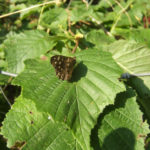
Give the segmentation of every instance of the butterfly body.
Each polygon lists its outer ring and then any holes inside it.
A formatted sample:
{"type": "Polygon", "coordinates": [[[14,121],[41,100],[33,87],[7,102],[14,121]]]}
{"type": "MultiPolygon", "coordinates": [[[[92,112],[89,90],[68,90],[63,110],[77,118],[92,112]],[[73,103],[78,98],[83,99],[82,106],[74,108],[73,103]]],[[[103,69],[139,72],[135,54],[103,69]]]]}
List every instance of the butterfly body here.
{"type": "Polygon", "coordinates": [[[69,57],[58,55],[54,55],[56,56],[51,57],[51,63],[55,69],[56,75],[57,75],[59,79],[64,80],[70,80],[71,78],[74,66],[76,63],[76,58],[74,57],[75,58],[69,57]]]}

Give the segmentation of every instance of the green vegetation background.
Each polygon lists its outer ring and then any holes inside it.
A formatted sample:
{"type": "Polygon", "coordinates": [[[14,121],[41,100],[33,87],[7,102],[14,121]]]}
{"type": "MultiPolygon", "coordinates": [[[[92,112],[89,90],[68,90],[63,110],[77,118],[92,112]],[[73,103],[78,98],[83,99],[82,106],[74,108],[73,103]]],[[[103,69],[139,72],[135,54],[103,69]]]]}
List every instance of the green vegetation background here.
{"type": "Polygon", "coordinates": [[[149,0],[86,0],[56,0],[52,1],[44,0],[0,0],[0,71],[6,71],[17,75],[17,77],[11,77],[0,74],[0,149],[47,150],[88,150],[92,149],[97,150],[150,150],[150,132],[149,128],[150,122],[150,77],[136,77],[119,81],[121,74],[127,72],[131,74],[146,73],[150,73],[150,4],[149,0]],[[76,57],[76,64],[73,72],[71,81],[65,81],[59,80],[52,65],[50,63],[50,58],[54,55],[62,55],[70,57],[76,57]]]}

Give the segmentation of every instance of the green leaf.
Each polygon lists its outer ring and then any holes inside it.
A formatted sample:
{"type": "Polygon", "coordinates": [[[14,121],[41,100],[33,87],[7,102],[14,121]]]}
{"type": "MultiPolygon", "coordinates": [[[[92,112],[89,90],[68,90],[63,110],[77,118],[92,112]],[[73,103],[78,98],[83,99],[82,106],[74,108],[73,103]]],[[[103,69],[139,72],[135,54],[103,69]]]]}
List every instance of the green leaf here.
{"type": "Polygon", "coordinates": [[[1,133],[4,137],[8,139],[7,144],[8,147],[16,146],[18,143],[23,144],[23,150],[30,150],[28,149],[37,150],[43,150],[47,149],[51,150],[56,149],[68,150],[72,149],[75,145],[75,141],[70,130],[65,124],[61,123],[57,123],[52,120],[50,115],[38,111],[35,106],[34,102],[29,99],[25,99],[21,97],[19,97],[16,101],[7,115],[3,123],[3,127],[2,128],[1,133]]]}
{"type": "MultiPolygon", "coordinates": [[[[149,48],[145,45],[136,43],[135,41],[124,41],[123,40],[115,42],[109,46],[108,51],[112,52],[113,56],[113,57],[121,68],[124,69],[124,72],[134,73],[150,73],[150,58],[149,60],[150,54],[150,48],[149,48]]],[[[146,76],[144,77],[140,77],[129,80],[129,84],[137,91],[138,95],[140,98],[140,100],[139,100],[143,107],[149,119],[150,119],[150,109],[149,111],[150,105],[149,99],[150,97],[150,76],[146,76]]]]}
{"type": "MultiPolygon", "coordinates": [[[[121,68],[124,69],[125,72],[134,73],[134,74],[139,73],[146,73],[150,72],[150,58],[149,60],[150,52],[150,48],[143,44],[138,44],[137,42],[133,41],[128,41],[120,40],[115,42],[108,47],[108,51],[110,51],[112,53],[113,57],[121,68]]],[[[148,82],[148,85],[145,81],[145,83],[150,89],[150,77],[144,77],[143,80],[148,82]]]]}
{"type": "Polygon", "coordinates": [[[89,20],[89,19],[93,12],[93,9],[90,7],[87,8],[86,5],[85,5],[81,4],[83,5],[78,5],[72,8],[74,9],[71,11],[71,21],[75,22],[75,23],[81,20],[89,20]]]}
{"type": "Polygon", "coordinates": [[[56,7],[58,8],[53,9],[49,9],[51,10],[45,12],[42,16],[41,21],[41,25],[51,29],[53,31],[51,32],[55,32],[58,33],[59,29],[61,31],[63,31],[67,29],[67,20],[68,18],[66,10],[62,8],[56,7]]]}
{"type": "Polygon", "coordinates": [[[48,35],[44,32],[36,30],[30,30],[32,31],[27,31],[23,33],[17,34],[11,36],[5,41],[4,46],[5,53],[7,62],[8,64],[8,68],[7,70],[13,73],[19,73],[23,70],[24,66],[24,60],[28,59],[29,58],[36,58],[43,54],[54,47],[55,43],[53,41],[49,41],[48,35]]]}
{"type": "Polygon", "coordinates": [[[112,37],[107,36],[102,30],[92,30],[92,31],[88,33],[86,38],[87,40],[88,41],[94,44],[96,48],[101,49],[105,46],[113,42],[114,40],[114,38],[112,37]]]}
{"type": "Polygon", "coordinates": [[[83,149],[90,150],[90,131],[94,126],[96,122],[98,115],[102,112],[106,105],[113,104],[116,94],[125,89],[122,83],[117,80],[122,72],[116,64],[109,53],[92,49],[91,49],[75,54],[77,61],[77,65],[73,73],[73,77],[71,82],[64,81],[60,80],[56,77],[54,69],[50,63],[46,62],[31,60],[26,61],[26,68],[22,74],[21,74],[15,79],[14,84],[22,86],[22,95],[23,97],[32,99],[35,103],[37,107],[40,111],[48,112],[52,117],[55,120],[66,123],[72,129],[77,140],[83,149]]]}
{"type": "Polygon", "coordinates": [[[127,150],[134,150],[132,149],[139,150],[144,150],[145,143],[145,138],[150,131],[147,123],[142,121],[142,115],[143,115],[139,108],[136,101],[136,97],[131,94],[133,93],[130,89],[129,91],[122,93],[117,97],[118,99],[117,108],[118,106],[120,107],[110,112],[106,115],[104,117],[102,120],[101,126],[99,128],[98,134],[100,146],[104,149],[111,150],[122,150],[120,149],[127,150]],[[123,107],[121,105],[124,103],[123,107]]]}

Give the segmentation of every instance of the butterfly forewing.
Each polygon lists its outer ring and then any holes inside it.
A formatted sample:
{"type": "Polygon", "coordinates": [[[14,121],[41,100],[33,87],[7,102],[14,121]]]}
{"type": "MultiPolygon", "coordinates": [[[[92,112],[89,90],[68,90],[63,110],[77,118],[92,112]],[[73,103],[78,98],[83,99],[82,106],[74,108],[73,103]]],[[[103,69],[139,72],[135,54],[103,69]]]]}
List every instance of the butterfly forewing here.
{"type": "Polygon", "coordinates": [[[54,55],[56,56],[51,57],[51,64],[54,66],[56,74],[59,78],[59,79],[64,80],[69,80],[71,78],[74,66],[76,62],[76,59],[75,58],[58,55],[54,55]]]}

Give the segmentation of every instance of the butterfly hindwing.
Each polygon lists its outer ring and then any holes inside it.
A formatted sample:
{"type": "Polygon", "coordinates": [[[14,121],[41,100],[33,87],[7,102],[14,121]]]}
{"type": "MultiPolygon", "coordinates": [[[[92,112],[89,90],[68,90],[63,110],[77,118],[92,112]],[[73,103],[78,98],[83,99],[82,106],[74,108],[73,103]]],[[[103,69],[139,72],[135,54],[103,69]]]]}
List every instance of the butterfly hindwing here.
{"type": "Polygon", "coordinates": [[[51,57],[51,63],[54,67],[56,72],[56,75],[60,78],[58,79],[65,80],[69,80],[71,78],[74,66],[76,62],[76,59],[75,58],[58,55],[54,55],[56,56],[51,57]]]}

